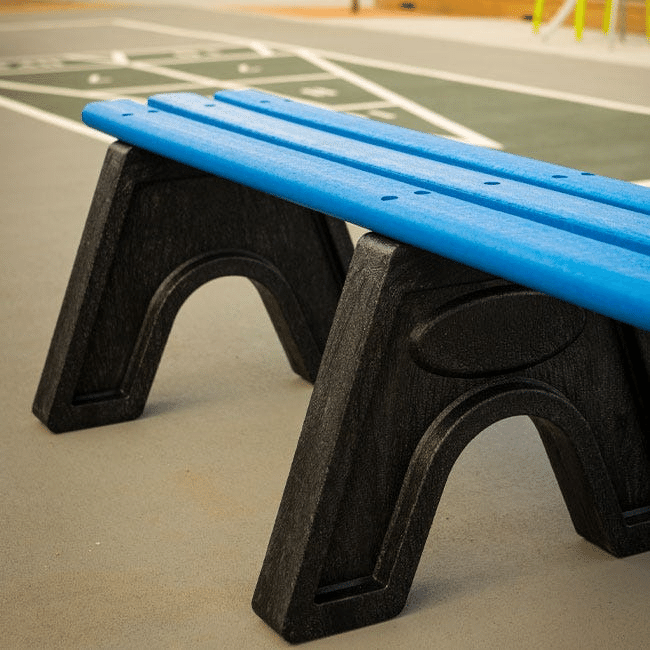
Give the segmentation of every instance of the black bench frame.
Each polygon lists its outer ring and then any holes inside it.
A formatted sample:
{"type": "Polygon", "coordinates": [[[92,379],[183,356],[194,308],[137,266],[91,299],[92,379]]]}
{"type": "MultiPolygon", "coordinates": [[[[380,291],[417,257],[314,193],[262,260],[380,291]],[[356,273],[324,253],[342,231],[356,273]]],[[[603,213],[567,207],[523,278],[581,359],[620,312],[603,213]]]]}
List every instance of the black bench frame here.
{"type": "Polygon", "coordinates": [[[539,431],[578,533],[617,557],[650,550],[650,454],[648,400],[650,361],[649,333],[438,256],[374,234],[365,235],[357,247],[339,300],[353,249],[343,222],[118,142],[109,148],[34,404],[34,413],[54,432],[129,420],[141,414],[174,318],[183,301],[196,287],[218,276],[235,274],[249,277],[260,292],[294,370],[316,385],[253,601],[254,610],[288,641],[303,641],[385,620],[402,610],[447,477],[456,458],[480,430],[511,415],[530,415],[539,431]]]}

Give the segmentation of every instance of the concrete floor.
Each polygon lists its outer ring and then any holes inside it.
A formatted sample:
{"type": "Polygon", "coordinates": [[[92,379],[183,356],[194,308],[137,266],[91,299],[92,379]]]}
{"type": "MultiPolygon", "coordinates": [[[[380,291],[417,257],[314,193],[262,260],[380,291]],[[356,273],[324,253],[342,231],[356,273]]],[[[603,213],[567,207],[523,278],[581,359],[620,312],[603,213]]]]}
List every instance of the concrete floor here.
{"type": "MultiPolygon", "coordinates": [[[[0,533],[0,648],[279,648],[288,646],[254,615],[249,605],[312,387],[292,374],[257,295],[247,282],[238,278],[216,280],[192,295],[179,314],[143,417],[134,422],[53,436],[30,414],[30,407],[106,145],[1,108],[0,149],[3,153],[0,219],[0,389],[3,417],[0,427],[0,486],[2,522],[0,533]]],[[[574,531],[538,436],[526,418],[504,420],[481,434],[463,454],[451,474],[404,612],[392,621],[309,644],[309,648],[445,648],[636,649],[646,647],[650,626],[646,611],[650,596],[650,559],[647,554],[617,560],[580,538],[574,531]]],[[[204,8],[137,7],[114,12],[168,24],[301,44],[379,58],[389,52],[396,60],[517,82],[534,79],[535,84],[650,106],[647,66],[523,48],[516,51],[436,36],[405,34],[403,27],[380,30],[208,11],[216,3],[205,0],[204,8]]],[[[0,40],[3,53],[36,50],[42,41],[11,40],[7,31],[0,40]]],[[[0,24],[44,18],[3,15],[0,24]]]]}

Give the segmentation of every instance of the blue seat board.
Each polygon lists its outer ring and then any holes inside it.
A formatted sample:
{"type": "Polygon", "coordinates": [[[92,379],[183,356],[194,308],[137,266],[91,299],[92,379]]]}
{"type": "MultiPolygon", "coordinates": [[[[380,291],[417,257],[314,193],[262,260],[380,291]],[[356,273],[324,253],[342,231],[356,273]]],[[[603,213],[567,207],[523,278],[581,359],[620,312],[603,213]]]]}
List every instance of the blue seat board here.
{"type": "MultiPolygon", "coordinates": [[[[355,140],[353,150],[356,159],[359,146],[372,146],[375,158],[356,166],[340,162],[350,156],[334,147],[340,134],[316,132],[310,127],[236,107],[215,120],[212,113],[197,119],[182,116],[196,110],[199,103],[215,103],[195,95],[153,97],[148,107],[126,99],[91,104],[83,111],[84,122],[126,142],[202,170],[233,180],[525,285],[650,331],[650,257],[646,255],[648,238],[644,215],[570,195],[548,192],[541,209],[534,205],[522,210],[517,207],[516,197],[508,194],[508,188],[489,186],[506,190],[498,200],[453,195],[459,191],[453,174],[470,173],[469,182],[477,183],[475,173],[401,151],[376,149],[378,145],[355,140]],[[528,216],[549,212],[567,201],[581,203],[587,230],[579,231],[577,203],[570,208],[560,208],[561,217],[552,224],[528,216]],[[384,162],[397,154],[407,156],[408,169],[417,171],[417,176],[393,172],[384,162]],[[423,163],[437,165],[435,180],[420,177],[423,163]],[[263,124],[272,131],[246,135],[252,125],[256,129],[263,124]],[[613,234],[618,221],[625,224],[621,234],[613,234]],[[300,138],[294,147],[286,144],[294,136],[300,138]]],[[[524,192],[539,191],[539,186],[525,186],[524,192]]],[[[373,124],[358,117],[364,126],[373,124]]]]}
{"type": "Polygon", "coordinates": [[[400,150],[412,151],[422,156],[474,170],[497,174],[505,178],[524,181],[536,185],[594,199],[607,204],[635,210],[650,215],[650,203],[646,189],[622,181],[494,150],[485,149],[444,138],[433,138],[429,135],[394,125],[370,120],[353,115],[344,114],[254,90],[225,90],[215,94],[213,99],[310,126],[367,142],[372,142],[400,150]]]}
{"type": "MultiPolygon", "coordinates": [[[[352,149],[348,137],[264,115],[255,115],[253,121],[249,110],[207,101],[195,94],[179,93],[151,97],[149,101],[151,107],[178,114],[193,120],[200,121],[332,160],[382,176],[417,185],[420,189],[448,195],[607,242],[621,245],[650,254],[650,233],[648,216],[596,202],[585,205],[585,200],[572,195],[562,196],[560,202],[556,194],[533,184],[505,178],[498,173],[476,172],[444,162],[433,160],[414,148],[409,153],[361,141],[355,141],[352,149]]],[[[527,160],[520,157],[510,156],[517,162],[527,160]]],[[[291,102],[295,107],[301,104],[291,102]]]]}

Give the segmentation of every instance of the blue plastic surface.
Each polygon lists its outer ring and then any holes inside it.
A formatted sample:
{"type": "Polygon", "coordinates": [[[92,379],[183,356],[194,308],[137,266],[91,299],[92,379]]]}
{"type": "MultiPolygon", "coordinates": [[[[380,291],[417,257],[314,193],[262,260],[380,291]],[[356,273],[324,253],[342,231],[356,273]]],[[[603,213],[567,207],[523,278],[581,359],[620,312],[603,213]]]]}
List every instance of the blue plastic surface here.
{"type": "Polygon", "coordinates": [[[222,91],[212,100],[189,93],[152,96],[146,106],[126,99],[89,104],[83,112],[84,122],[121,140],[197,168],[236,181],[555,296],[650,331],[650,189],[570,169],[322,109],[256,91],[222,91]]]}

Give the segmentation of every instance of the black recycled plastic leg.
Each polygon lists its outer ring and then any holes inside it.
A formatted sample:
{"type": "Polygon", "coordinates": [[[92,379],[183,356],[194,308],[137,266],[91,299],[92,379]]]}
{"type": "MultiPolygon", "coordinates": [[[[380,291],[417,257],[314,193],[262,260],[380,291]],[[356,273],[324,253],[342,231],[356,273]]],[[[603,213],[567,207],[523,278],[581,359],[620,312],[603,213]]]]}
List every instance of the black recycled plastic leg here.
{"type": "Polygon", "coordinates": [[[467,443],[492,423],[514,415],[530,415],[540,434],[577,533],[618,557],[650,550],[650,472],[647,410],[649,347],[648,334],[529,289],[370,233],[356,247],[252,603],[255,612],[287,640],[301,642],[383,621],[398,614],[403,608],[449,472],[467,443]]]}
{"type": "Polygon", "coordinates": [[[175,315],[186,298],[199,286],[219,276],[246,275],[258,289],[294,371],[311,382],[315,379],[352,252],[352,245],[344,223],[282,200],[118,142],[109,146],[33,406],[34,414],[55,433],[118,422],[138,417],[143,409],[175,315]]]}

